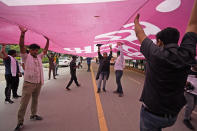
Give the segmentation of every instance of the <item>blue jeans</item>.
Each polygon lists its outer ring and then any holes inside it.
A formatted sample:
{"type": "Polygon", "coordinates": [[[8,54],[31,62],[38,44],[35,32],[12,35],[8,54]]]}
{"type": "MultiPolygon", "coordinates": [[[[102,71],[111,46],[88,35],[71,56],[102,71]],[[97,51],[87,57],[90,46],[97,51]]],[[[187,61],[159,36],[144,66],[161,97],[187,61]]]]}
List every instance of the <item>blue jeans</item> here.
{"type": "Polygon", "coordinates": [[[166,118],[168,117],[160,117],[155,115],[151,113],[146,110],[145,110],[144,106],[141,107],[140,120],[140,131],[162,131],[162,128],[165,128],[171,126],[176,122],[177,116],[176,117],[172,117],[166,118]]]}
{"type": "Polygon", "coordinates": [[[117,90],[118,93],[123,93],[121,82],[121,78],[123,74],[123,71],[121,70],[116,70],[115,72],[116,76],[117,90]]]}
{"type": "Polygon", "coordinates": [[[99,76],[98,83],[98,89],[102,88],[101,87],[102,79],[103,81],[103,88],[105,88],[107,77],[108,73],[107,75],[107,72],[101,72],[99,76]]]}

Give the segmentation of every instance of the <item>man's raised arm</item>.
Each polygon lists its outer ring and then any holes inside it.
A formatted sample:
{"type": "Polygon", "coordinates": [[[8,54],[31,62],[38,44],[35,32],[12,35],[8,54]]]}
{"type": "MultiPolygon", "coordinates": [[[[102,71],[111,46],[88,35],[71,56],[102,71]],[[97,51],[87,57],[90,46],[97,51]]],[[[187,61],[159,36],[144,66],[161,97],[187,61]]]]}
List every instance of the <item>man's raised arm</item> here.
{"type": "Polygon", "coordinates": [[[140,43],[141,44],[146,37],[147,37],[141,25],[140,26],[139,19],[140,15],[138,13],[134,21],[135,27],[135,32],[138,39],[140,43]]]}
{"type": "Polygon", "coordinates": [[[186,32],[192,32],[197,33],[197,0],[195,0],[194,3],[194,4],[191,14],[188,24],[187,29],[186,27],[186,32]]]}
{"type": "Polygon", "coordinates": [[[5,44],[2,44],[2,47],[1,52],[3,56],[1,57],[5,58],[9,56],[8,55],[5,50],[6,46],[5,44]]]}
{"type": "Polygon", "coordinates": [[[45,36],[44,36],[47,41],[45,47],[43,51],[43,55],[46,55],[49,47],[49,38],[45,36]]]}
{"type": "Polygon", "coordinates": [[[19,43],[20,49],[20,51],[23,55],[24,53],[25,55],[26,51],[24,44],[25,32],[28,30],[26,28],[19,26],[19,28],[21,32],[19,43]]]}

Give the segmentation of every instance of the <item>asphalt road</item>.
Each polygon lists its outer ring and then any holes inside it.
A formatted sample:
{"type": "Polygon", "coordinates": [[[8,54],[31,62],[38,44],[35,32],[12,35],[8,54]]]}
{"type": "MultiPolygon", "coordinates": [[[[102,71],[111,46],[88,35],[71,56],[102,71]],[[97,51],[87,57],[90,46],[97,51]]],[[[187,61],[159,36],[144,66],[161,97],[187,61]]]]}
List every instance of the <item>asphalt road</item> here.
{"type": "MultiPolygon", "coordinates": [[[[95,93],[95,81],[91,75],[96,75],[97,65],[93,63],[93,72],[86,72],[87,68],[84,64],[82,69],[78,69],[77,74],[79,83],[82,85],[78,88],[74,83],[71,86],[71,91],[65,90],[65,87],[68,82],[70,78],[69,71],[69,67],[59,68],[59,74],[56,80],[52,79],[48,81],[48,69],[44,69],[45,80],[45,84],[42,89],[39,99],[39,105],[38,114],[43,116],[44,120],[40,121],[29,121],[30,109],[31,101],[26,113],[23,131],[101,131],[123,131],[139,131],[139,116],[141,104],[139,100],[143,86],[144,79],[144,75],[139,73],[134,72],[129,70],[125,70],[123,75],[122,82],[124,93],[124,97],[120,98],[120,97],[112,92],[116,89],[115,74],[112,67],[110,77],[106,86],[107,92],[101,92],[99,95],[95,93]]],[[[4,104],[4,90],[5,86],[4,73],[4,67],[0,66],[0,131],[12,131],[15,127],[17,123],[17,112],[19,107],[20,99],[14,100],[15,104],[4,104]]],[[[174,126],[164,129],[164,131],[189,131],[182,122],[183,118],[184,108],[179,115],[178,119],[174,126]]],[[[197,114],[194,112],[192,115],[192,122],[197,129],[197,114]]],[[[19,94],[21,94],[23,78],[20,79],[19,94]]]]}

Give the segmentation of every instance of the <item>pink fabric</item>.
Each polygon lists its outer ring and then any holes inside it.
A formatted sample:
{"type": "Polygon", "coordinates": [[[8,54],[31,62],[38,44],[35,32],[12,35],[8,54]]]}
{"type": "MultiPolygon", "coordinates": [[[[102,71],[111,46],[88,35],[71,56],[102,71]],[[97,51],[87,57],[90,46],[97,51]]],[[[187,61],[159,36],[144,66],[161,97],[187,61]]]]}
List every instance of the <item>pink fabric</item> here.
{"type": "Polygon", "coordinates": [[[63,2],[55,3],[50,0],[46,1],[40,5],[38,5],[39,1],[31,0],[27,0],[35,4],[31,5],[24,5],[24,0],[11,0],[13,1],[1,0],[5,2],[0,2],[0,43],[18,44],[20,32],[17,26],[22,25],[28,28],[29,30],[26,35],[25,42],[26,44],[37,43],[43,48],[46,42],[42,35],[45,35],[50,38],[50,50],[62,53],[75,54],[81,56],[85,56],[90,57],[97,56],[97,50],[96,43],[102,43],[107,45],[102,47],[102,50],[109,51],[108,44],[112,43],[115,51],[116,51],[115,44],[116,41],[122,41],[126,44],[123,47],[123,51],[126,59],[143,59],[144,57],[139,51],[140,46],[134,33],[133,22],[136,13],[141,13],[141,22],[147,34],[151,39],[155,39],[154,35],[163,28],[169,26],[178,28],[181,33],[181,36],[183,36],[190,14],[194,0],[113,0],[106,2],[102,0],[102,2],[94,3],[94,1],[85,3],[70,3],[72,4],[65,3],[66,0],[57,0],[63,2]],[[13,5],[14,1],[18,1],[14,7],[13,5]]]}
{"type": "Polygon", "coordinates": [[[28,54],[24,53],[26,54],[21,54],[22,60],[23,61],[25,65],[24,76],[24,81],[26,81],[32,83],[41,83],[43,86],[44,82],[43,70],[42,61],[43,55],[42,53],[37,56],[37,58],[32,57],[30,54],[28,54]]]}

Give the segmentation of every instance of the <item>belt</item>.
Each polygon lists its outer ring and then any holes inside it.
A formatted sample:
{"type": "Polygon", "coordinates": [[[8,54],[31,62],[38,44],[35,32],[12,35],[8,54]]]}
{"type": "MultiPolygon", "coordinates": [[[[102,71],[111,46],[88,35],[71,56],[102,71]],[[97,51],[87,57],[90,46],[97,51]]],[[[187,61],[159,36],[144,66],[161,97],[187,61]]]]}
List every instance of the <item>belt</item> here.
{"type": "Polygon", "coordinates": [[[143,105],[142,105],[144,108],[144,110],[154,115],[165,118],[172,118],[178,116],[174,114],[165,114],[167,113],[164,114],[160,113],[156,113],[152,111],[143,105]]]}

